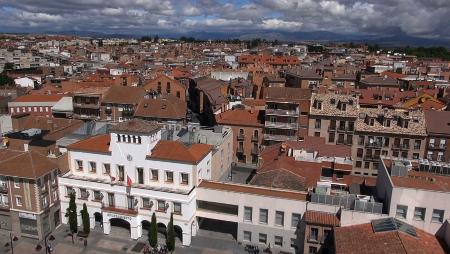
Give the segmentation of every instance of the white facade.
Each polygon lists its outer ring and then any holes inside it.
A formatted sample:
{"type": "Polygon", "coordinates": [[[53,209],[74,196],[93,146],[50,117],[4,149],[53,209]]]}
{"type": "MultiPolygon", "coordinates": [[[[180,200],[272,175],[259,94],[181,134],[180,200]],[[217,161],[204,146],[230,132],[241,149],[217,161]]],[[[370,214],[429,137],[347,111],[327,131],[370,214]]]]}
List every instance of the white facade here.
{"type": "MultiPolygon", "coordinates": [[[[102,214],[104,234],[109,234],[111,229],[110,220],[114,218],[127,221],[130,225],[130,238],[136,239],[142,236],[142,221],[151,222],[151,215],[155,212],[158,223],[162,223],[167,226],[172,212],[174,213],[174,225],[178,231],[182,230],[182,239],[183,245],[190,245],[191,236],[196,235],[196,229],[193,225],[195,220],[196,203],[195,196],[195,187],[201,179],[209,179],[211,175],[211,151],[195,165],[186,162],[154,159],[149,157],[151,151],[161,138],[161,131],[151,134],[132,134],[130,138],[125,140],[134,142],[123,142],[123,136],[119,142],[117,133],[110,133],[111,140],[108,153],[103,153],[69,150],[69,162],[70,172],[60,178],[61,211],[65,211],[69,203],[67,186],[74,188],[77,197],[76,202],[79,209],[86,202],[91,219],[91,227],[95,225],[95,213],[102,214]],[[132,187],[127,189],[127,176],[132,180],[132,187]],[[90,195],[85,199],[80,198],[85,189],[90,195]],[[96,193],[101,193],[103,197],[101,200],[95,200],[96,193]],[[110,173],[107,174],[105,165],[109,165],[110,173]],[[153,176],[156,171],[159,177],[153,176]],[[92,169],[95,164],[95,173],[92,169]],[[123,173],[119,172],[123,169],[123,173]],[[182,181],[182,173],[184,177],[182,181]]],[[[66,224],[66,217],[61,216],[66,224]]],[[[129,136],[131,135],[119,133],[123,135],[129,136]]]]}

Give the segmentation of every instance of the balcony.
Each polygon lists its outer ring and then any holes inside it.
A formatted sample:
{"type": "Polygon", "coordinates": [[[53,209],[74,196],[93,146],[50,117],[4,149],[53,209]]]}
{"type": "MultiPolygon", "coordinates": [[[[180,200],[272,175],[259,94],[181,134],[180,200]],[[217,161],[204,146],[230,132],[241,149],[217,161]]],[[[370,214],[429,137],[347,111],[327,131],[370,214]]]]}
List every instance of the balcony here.
{"type": "Polygon", "coordinates": [[[379,161],[380,159],[380,155],[366,155],[365,157],[364,155],[364,160],[367,161],[379,161]]]}
{"type": "Polygon", "coordinates": [[[431,144],[427,144],[429,145],[427,146],[429,150],[445,150],[447,149],[447,145],[446,144],[442,144],[436,145],[432,143],[429,143],[431,144]]]}
{"type": "Polygon", "coordinates": [[[0,193],[8,193],[8,189],[7,184],[0,184],[0,193]]]}
{"type": "Polygon", "coordinates": [[[395,142],[392,146],[393,150],[394,149],[409,150],[410,149],[410,145],[408,144],[395,144],[395,142]]]}
{"type": "Polygon", "coordinates": [[[347,126],[348,127],[344,127],[339,126],[339,127],[334,129],[338,132],[354,132],[354,128],[353,127],[351,128],[347,126]]]}
{"type": "Polygon", "coordinates": [[[377,148],[381,148],[383,147],[383,143],[381,142],[375,142],[369,143],[371,142],[366,142],[365,145],[365,147],[377,148]]]}
{"type": "Polygon", "coordinates": [[[237,135],[237,140],[244,140],[245,139],[245,135],[240,133],[238,134],[237,135]]]}
{"type": "Polygon", "coordinates": [[[84,108],[99,109],[100,107],[100,103],[78,103],[74,102],[73,105],[74,108],[84,108]]]}
{"type": "Polygon", "coordinates": [[[264,135],[264,140],[282,141],[297,141],[297,136],[295,135],[291,136],[285,135],[265,134],[264,135]]]}
{"type": "Polygon", "coordinates": [[[237,147],[236,152],[239,153],[244,153],[244,148],[242,147],[237,147]]]}
{"type": "Polygon", "coordinates": [[[138,211],[134,209],[129,209],[125,207],[121,207],[109,206],[102,206],[102,211],[107,212],[116,213],[126,215],[136,216],[138,213],[138,211]]]}
{"type": "Polygon", "coordinates": [[[265,114],[268,115],[272,115],[289,116],[299,116],[299,112],[298,110],[294,110],[276,109],[266,109],[265,114]]]}
{"type": "Polygon", "coordinates": [[[251,137],[251,141],[256,142],[260,141],[259,140],[259,136],[252,135],[254,136],[251,137]]]}
{"type": "Polygon", "coordinates": [[[278,122],[274,122],[266,121],[265,123],[265,127],[271,128],[286,129],[293,129],[297,130],[298,128],[298,123],[290,123],[278,122]]]}

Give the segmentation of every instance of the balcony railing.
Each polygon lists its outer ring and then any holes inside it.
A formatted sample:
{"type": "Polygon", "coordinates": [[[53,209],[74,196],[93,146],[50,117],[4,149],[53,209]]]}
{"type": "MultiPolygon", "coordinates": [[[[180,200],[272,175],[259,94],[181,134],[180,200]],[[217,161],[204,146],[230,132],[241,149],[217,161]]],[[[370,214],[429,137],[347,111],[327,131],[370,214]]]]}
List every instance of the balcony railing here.
{"type": "Polygon", "coordinates": [[[277,128],[286,129],[298,129],[298,123],[290,123],[278,122],[274,122],[266,121],[265,123],[265,127],[277,128]]]}
{"type": "Polygon", "coordinates": [[[0,184],[0,193],[8,193],[8,188],[6,184],[0,184]]]}
{"type": "Polygon", "coordinates": [[[241,133],[237,134],[237,139],[240,140],[244,140],[245,139],[245,135],[243,134],[239,134],[241,133]]]}
{"type": "Polygon", "coordinates": [[[236,151],[239,153],[243,153],[244,152],[244,148],[242,147],[237,147],[236,151]]]}
{"type": "Polygon", "coordinates": [[[383,143],[381,142],[375,142],[369,143],[371,142],[366,142],[365,145],[367,147],[379,148],[383,147],[383,143]]]}
{"type": "Polygon", "coordinates": [[[138,213],[137,209],[130,209],[126,207],[108,206],[102,206],[102,210],[105,211],[109,212],[122,214],[135,216],[135,215],[139,214],[138,213]]]}
{"type": "Polygon", "coordinates": [[[96,109],[100,108],[100,103],[75,103],[74,101],[73,106],[73,107],[82,108],[91,108],[96,109]]]}
{"type": "Polygon", "coordinates": [[[393,149],[396,149],[409,150],[410,146],[409,144],[395,144],[395,142],[392,146],[393,149]]]}
{"type": "Polygon", "coordinates": [[[297,140],[297,136],[295,135],[291,136],[285,135],[280,135],[268,134],[264,134],[264,139],[266,140],[283,141],[289,140],[290,141],[295,141],[297,140]]]}
{"type": "Polygon", "coordinates": [[[259,141],[259,136],[252,135],[254,136],[251,137],[251,141],[257,141],[255,142],[259,141]]]}
{"type": "Polygon", "coordinates": [[[294,110],[276,109],[266,109],[265,114],[268,115],[274,115],[291,116],[297,116],[299,115],[299,111],[298,110],[294,110]]]}
{"type": "Polygon", "coordinates": [[[441,144],[437,145],[433,144],[428,144],[428,149],[443,150],[447,149],[447,145],[446,144],[442,144],[441,146],[441,144]]]}
{"type": "Polygon", "coordinates": [[[378,161],[380,159],[380,155],[365,155],[364,158],[365,161],[378,161]]]}

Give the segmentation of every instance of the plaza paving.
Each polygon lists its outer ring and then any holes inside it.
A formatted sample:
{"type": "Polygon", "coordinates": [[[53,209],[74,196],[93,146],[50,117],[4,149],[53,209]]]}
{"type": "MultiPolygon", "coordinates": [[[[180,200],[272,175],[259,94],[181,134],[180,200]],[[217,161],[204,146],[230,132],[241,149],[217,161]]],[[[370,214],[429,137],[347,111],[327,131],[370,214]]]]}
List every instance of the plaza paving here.
{"type": "MultiPolygon", "coordinates": [[[[62,224],[52,235],[56,238],[51,243],[53,250],[52,254],[101,254],[124,253],[143,253],[142,248],[135,245],[141,243],[147,243],[147,236],[145,232],[139,240],[130,240],[128,230],[121,228],[114,228],[109,235],[104,235],[100,228],[92,230],[88,238],[88,245],[84,248],[84,242],[82,238],[75,237],[75,243],[72,245],[72,238],[68,234],[68,227],[62,224]]],[[[190,247],[182,247],[180,242],[177,238],[175,254],[183,253],[190,254],[198,253],[203,254],[224,254],[245,253],[244,248],[238,244],[230,235],[202,230],[200,230],[197,236],[192,238],[192,243],[190,247]]],[[[37,252],[36,247],[39,242],[35,240],[27,238],[21,238],[14,243],[14,254],[45,254],[45,248],[37,252]]],[[[0,232],[0,253],[12,253],[8,247],[4,247],[5,243],[9,240],[9,233],[5,232],[0,232]]],[[[158,243],[165,243],[165,236],[160,233],[158,243]]]]}

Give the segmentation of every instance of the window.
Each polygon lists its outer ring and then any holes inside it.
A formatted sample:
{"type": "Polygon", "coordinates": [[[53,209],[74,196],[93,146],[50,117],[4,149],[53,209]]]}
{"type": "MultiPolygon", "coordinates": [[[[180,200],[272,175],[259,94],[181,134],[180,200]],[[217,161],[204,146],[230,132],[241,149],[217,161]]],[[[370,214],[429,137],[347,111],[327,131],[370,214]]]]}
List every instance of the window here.
{"type": "Polygon", "coordinates": [[[165,201],[162,200],[158,200],[158,211],[163,212],[165,212],[166,208],[165,209],[166,204],[165,201]]]}
{"type": "Polygon", "coordinates": [[[310,233],[309,240],[312,241],[318,241],[318,228],[311,228],[310,233]]]}
{"type": "Polygon", "coordinates": [[[357,151],[357,156],[358,158],[362,158],[363,156],[363,150],[364,152],[363,148],[358,148],[357,151]]]}
{"type": "Polygon", "coordinates": [[[435,140],[434,138],[430,138],[429,141],[429,146],[430,148],[434,148],[435,140]]]}
{"type": "Polygon", "coordinates": [[[445,139],[441,139],[440,142],[439,148],[444,149],[446,148],[446,140],[445,139]]]}
{"type": "Polygon", "coordinates": [[[329,134],[329,138],[328,142],[330,143],[334,143],[335,139],[335,133],[334,132],[330,132],[329,134]]]}
{"type": "Polygon", "coordinates": [[[72,193],[74,193],[74,189],[71,187],[67,186],[66,189],[66,196],[68,196],[72,193]]]}
{"type": "Polygon", "coordinates": [[[291,222],[291,226],[292,228],[296,228],[298,225],[300,221],[301,217],[301,215],[299,214],[293,213],[292,216],[291,222]]]}
{"type": "Polygon", "coordinates": [[[260,233],[259,236],[259,243],[266,244],[267,242],[267,235],[265,234],[260,233]]]}
{"type": "Polygon", "coordinates": [[[159,177],[158,176],[158,170],[154,169],[152,169],[151,172],[151,180],[154,181],[158,181],[159,177]]]}
{"type": "Polygon", "coordinates": [[[427,154],[427,158],[428,160],[432,160],[433,156],[433,152],[432,151],[428,151],[427,154]]]}
{"type": "Polygon", "coordinates": [[[100,191],[96,190],[93,191],[94,195],[94,199],[92,200],[97,201],[101,201],[103,199],[103,195],[100,191]]]}
{"type": "Polygon", "coordinates": [[[181,184],[188,185],[189,181],[188,178],[189,180],[189,175],[186,173],[181,173],[181,184]]]}
{"type": "Polygon", "coordinates": [[[175,202],[173,204],[173,210],[174,214],[181,215],[182,213],[182,208],[181,203],[175,202]]]}
{"type": "Polygon", "coordinates": [[[110,164],[105,163],[104,165],[103,163],[103,174],[108,175],[110,175],[110,164]]]}
{"type": "Polygon", "coordinates": [[[321,120],[320,119],[316,119],[315,122],[315,129],[320,129],[321,127],[321,120]]]}
{"type": "Polygon", "coordinates": [[[83,162],[80,160],[75,160],[75,165],[77,170],[82,171],[83,169],[83,162]]]}
{"type": "Polygon", "coordinates": [[[370,167],[370,162],[365,162],[364,164],[364,168],[367,169],[371,168],[370,167]]]}
{"type": "Polygon", "coordinates": [[[421,140],[415,140],[414,145],[414,149],[418,150],[419,148],[420,150],[421,144],[421,140]]]}
{"type": "Polygon", "coordinates": [[[442,223],[443,222],[444,214],[444,210],[434,209],[433,210],[432,217],[431,221],[434,222],[438,222],[442,223]]]}
{"type": "Polygon", "coordinates": [[[283,238],[280,236],[275,236],[274,240],[274,244],[277,246],[281,246],[279,247],[283,246],[283,238]]]}
{"type": "Polygon", "coordinates": [[[291,243],[290,244],[291,248],[297,248],[296,239],[295,238],[291,238],[291,243]]]}
{"type": "Polygon", "coordinates": [[[168,183],[173,183],[173,172],[171,171],[166,171],[165,174],[165,181],[168,183]]]}
{"type": "Polygon", "coordinates": [[[320,132],[314,132],[314,136],[316,137],[320,137],[320,132]]]}
{"type": "Polygon", "coordinates": [[[278,226],[284,226],[284,212],[280,211],[276,211],[275,216],[275,224],[278,226]]]}
{"type": "Polygon", "coordinates": [[[268,222],[268,210],[266,209],[260,209],[260,213],[259,220],[260,223],[267,224],[268,222]]]}
{"type": "Polygon", "coordinates": [[[15,201],[16,199],[16,205],[18,206],[22,206],[22,197],[20,196],[16,196],[15,201]]]}
{"type": "Polygon", "coordinates": [[[115,205],[115,198],[114,193],[108,193],[108,203],[109,207],[114,207],[115,205]]]}
{"type": "Polygon", "coordinates": [[[142,208],[147,209],[151,209],[151,202],[149,198],[142,198],[142,208]]]}
{"type": "Polygon", "coordinates": [[[328,241],[331,235],[331,230],[324,230],[323,241],[324,242],[328,241]]]}
{"type": "Polygon", "coordinates": [[[438,152],[437,157],[437,161],[441,161],[440,162],[444,161],[444,153],[442,152],[438,152]]]}
{"type": "Polygon", "coordinates": [[[244,207],[244,221],[252,221],[252,208],[250,207],[244,207]]]}
{"type": "Polygon", "coordinates": [[[96,162],[94,162],[90,161],[89,164],[89,170],[91,173],[95,173],[96,171],[96,162]]]}
{"type": "Polygon", "coordinates": [[[124,181],[125,179],[124,167],[123,165],[119,165],[117,166],[118,170],[118,180],[120,181],[124,181]]]}
{"type": "Polygon", "coordinates": [[[144,175],[143,168],[137,168],[136,171],[137,169],[138,183],[139,184],[144,184],[144,175]]]}
{"type": "Polygon", "coordinates": [[[311,246],[309,248],[309,252],[307,253],[312,254],[316,254],[318,251],[317,247],[311,246]]]}
{"type": "Polygon", "coordinates": [[[406,215],[408,211],[408,206],[404,205],[397,205],[397,212],[395,213],[395,217],[400,218],[406,219],[406,215]]]}
{"type": "Polygon", "coordinates": [[[244,240],[247,241],[251,241],[251,232],[249,231],[245,231],[243,232],[244,238],[244,240]]]}
{"type": "Polygon", "coordinates": [[[362,166],[362,161],[356,161],[355,167],[357,168],[361,168],[362,166]]]}
{"type": "Polygon", "coordinates": [[[176,93],[176,97],[180,98],[181,96],[180,91],[177,91],[176,93]]]}
{"type": "Polygon", "coordinates": [[[133,209],[135,205],[134,204],[134,197],[132,196],[127,196],[127,205],[128,209],[133,209]]]}
{"type": "Polygon", "coordinates": [[[423,221],[425,217],[426,208],[416,207],[414,213],[414,219],[417,220],[421,220],[423,221]]]}
{"type": "Polygon", "coordinates": [[[419,153],[413,153],[413,159],[419,159],[419,153]]]}
{"type": "Polygon", "coordinates": [[[87,200],[89,196],[89,194],[87,190],[83,188],[80,188],[80,199],[87,200]]]}
{"type": "Polygon", "coordinates": [[[14,187],[16,188],[20,188],[20,179],[18,178],[14,178],[14,187]]]}

